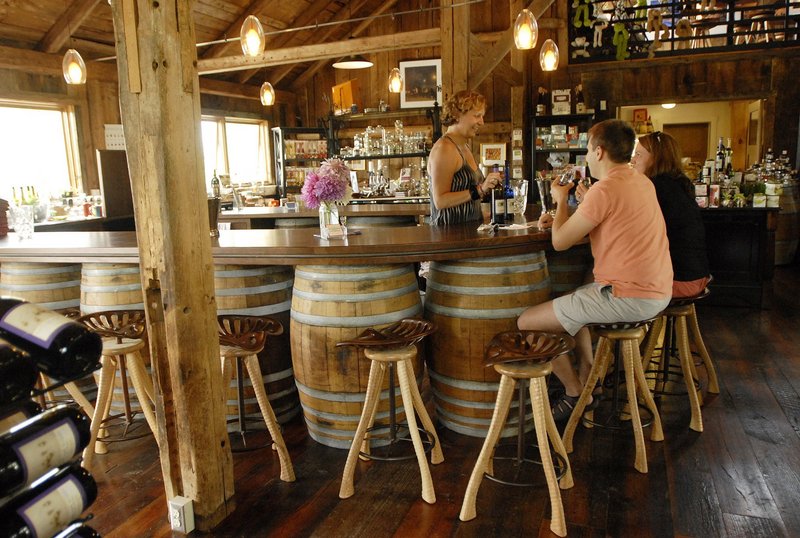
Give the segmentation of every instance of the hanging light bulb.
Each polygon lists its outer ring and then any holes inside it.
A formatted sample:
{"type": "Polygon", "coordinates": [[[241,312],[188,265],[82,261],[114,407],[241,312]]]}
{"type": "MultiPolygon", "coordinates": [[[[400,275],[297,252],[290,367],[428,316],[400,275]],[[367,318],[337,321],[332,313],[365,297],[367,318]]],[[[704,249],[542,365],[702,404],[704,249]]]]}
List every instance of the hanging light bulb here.
{"type": "Polygon", "coordinates": [[[523,9],[516,18],[513,34],[516,48],[522,50],[529,50],[536,46],[538,38],[538,24],[532,12],[527,9],[523,9]]]}
{"type": "Polygon", "coordinates": [[[390,93],[401,93],[403,86],[403,80],[399,68],[393,68],[390,73],[388,81],[388,87],[390,93]]]}
{"type": "Polygon", "coordinates": [[[559,50],[555,42],[551,39],[547,39],[541,47],[539,57],[540,66],[543,71],[554,71],[557,69],[559,62],[559,50]]]}
{"type": "Polygon", "coordinates": [[[85,84],[87,75],[86,66],[81,56],[77,50],[73,49],[69,49],[65,54],[62,63],[62,70],[64,78],[68,84],[85,84]]]}
{"type": "Polygon", "coordinates": [[[275,91],[272,85],[268,82],[264,82],[260,89],[260,100],[263,106],[272,106],[275,102],[275,91]]]}
{"type": "Polygon", "coordinates": [[[265,48],[265,40],[263,28],[259,20],[254,15],[249,15],[242,25],[240,33],[240,40],[243,52],[245,55],[253,57],[262,53],[265,48]]]}

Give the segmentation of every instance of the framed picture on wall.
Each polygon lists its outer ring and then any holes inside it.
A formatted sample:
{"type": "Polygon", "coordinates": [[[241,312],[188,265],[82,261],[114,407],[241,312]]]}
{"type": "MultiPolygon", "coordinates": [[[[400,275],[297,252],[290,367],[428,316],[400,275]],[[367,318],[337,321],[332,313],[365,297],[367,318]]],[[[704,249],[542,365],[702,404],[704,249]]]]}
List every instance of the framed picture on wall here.
{"type": "Polygon", "coordinates": [[[480,150],[481,164],[488,165],[492,165],[496,164],[501,165],[505,165],[506,155],[506,143],[487,143],[485,144],[480,144],[480,150]]]}
{"type": "Polygon", "coordinates": [[[436,103],[442,104],[442,82],[441,59],[431,59],[429,60],[401,61],[399,67],[404,84],[403,90],[400,94],[400,108],[417,108],[432,107],[436,103]]]}
{"type": "Polygon", "coordinates": [[[646,122],[648,117],[648,112],[646,108],[641,109],[634,109],[633,114],[633,122],[646,122]]]}
{"type": "Polygon", "coordinates": [[[362,171],[366,170],[366,160],[361,159],[355,160],[348,161],[347,165],[350,170],[362,171]]]}

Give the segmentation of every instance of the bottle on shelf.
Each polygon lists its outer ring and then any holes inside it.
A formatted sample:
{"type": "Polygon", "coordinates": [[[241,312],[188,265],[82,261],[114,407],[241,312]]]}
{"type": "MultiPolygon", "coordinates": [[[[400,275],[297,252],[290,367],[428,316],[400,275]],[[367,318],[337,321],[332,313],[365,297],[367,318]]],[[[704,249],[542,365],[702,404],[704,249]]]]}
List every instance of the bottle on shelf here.
{"type": "Polygon", "coordinates": [[[0,406],[11,404],[30,397],[31,392],[37,380],[39,372],[32,360],[30,354],[21,349],[13,346],[7,341],[0,338],[0,406]]]}
{"type": "Polygon", "coordinates": [[[13,427],[5,434],[0,437],[0,498],[11,494],[34,482],[53,467],[68,463],[86,447],[90,439],[90,419],[84,412],[75,406],[62,404],[33,417],[13,427]]]}
{"type": "MultiPolygon", "coordinates": [[[[719,139],[717,152],[715,158],[715,169],[714,167],[715,175],[714,173],[715,178],[720,174],[724,173],[725,169],[725,148],[722,136],[719,139]]],[[[714,181],[715,184],[718,181],[714,181]]]]}
{"type": "Polygon", "coordinates": [[[733,153],[731,141],[731,138],[727,138],[727,141],[725,149],[725,161],[726,165],[725,169],[725,173],[730,177],[732,176],[734,171],[733,168],[733,153]]]}
{"type": "Polygon", "coordinates": [[[38,415],[41,411],[41,407],[37,403],[32,400],[23,400],[5,412],[0,414],[0,435],[4,434],[14,426],[23,422],[34,416],[38,415]]]}
{"type": "Polygon", "coordinates": [[[99,368],[99,359],[102,349],[102,341],[99,335],[82,325],[46,308],[14,298],[2,297],[0,301],[0,337],[17,347],[29,353],[41,372],[58,381],[78,378],[99,368]]]}
{"type": "Polygon", "coordinates": [[[216,173],[215,169],[211,180],[211,184],[212,196],[218,198],[221,196],[220,181],[216,173]]]}
{"type": "Polygon", "coordinates": [[[97,484],[90,474],[76,462],[70,465],[53,469],[26,489],[16,495],[0,507],[0,536],[19,537],[53,536],[79,517],[97,498],[97,484]]]}

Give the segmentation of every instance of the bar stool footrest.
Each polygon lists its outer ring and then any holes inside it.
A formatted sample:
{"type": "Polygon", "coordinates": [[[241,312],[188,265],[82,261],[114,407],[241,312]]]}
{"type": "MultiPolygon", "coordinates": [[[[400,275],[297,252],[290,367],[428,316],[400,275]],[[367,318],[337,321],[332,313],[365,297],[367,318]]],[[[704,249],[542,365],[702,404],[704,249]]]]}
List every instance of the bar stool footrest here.
{"type": "MultiPolygon", "coordinates": [[[[371,427],[367,430],[367,434],[371,434],[374,432],[387,431],[389,435],[368,435],[366,441],[370,443],[370,454],[359,450],[359,457],[364,460],[387,461],[403,461],[416,459],[416,454],[414,451],[412,439],[406,436],[398,436],[397,433],[402,432],[408,433],[409,429],[407,424],[404,423],[395,425],[395,434],[391,436],[391,425],[380,425],[371,427]],[[401,446],[410,447],[410,454],[392,455],[393,449],[401,446]],[[373,442],[378,443],[373,446],[373,442]],[[379,451],[376,455],[375,450],[379,451]],[[387,452],[383,455],[381,452],[387,452]]],[[[429,454],[435,446],[435,438],[432,433],[420,427],[416,429],[419,431],[425,454],[429,454]]]]}
{"type": "MultiPolygon", "coordinates": [[[[545,487],[546,483],[542,473],[542,481],[536,482],[532,482],[522,481],[527,474],[526,470],[534,466],[541,468],[542,463],[539,459],[526,457],[519,459],[516,455],[512,456],[496,456],[492,459],[494,476],[484,472],[484,477],[499,484],[517,487],[545,487]],[[513,480],[500,477],[506,472],[510,474],[512,468],[514,475],[513,480]]],[[[556,480],[560,480],[566,473],[568,469],[567,463],[562,456],[551,449],[551,457],[553,461],[553,465],[556,475],[556,480]]],[[[498,450],[504,446],[510,447],[513,445],[497,445],[498,450]]]]}
{"type": "MultiPolygon", "coordinates": [[[[603,409],[602,404],[593,410],[594,416],[596,416],[599,410],[601,416],[605,415],[602,420],[588,419],[585,415],[581,417],[582,424],[594,427],[615,431],[631,430],[632,420],[620,418],[624,414],[630,417],[630,414],[619,407],[615,410],[603,409]]],[[[636,404],[639,410],[641,426],[644,428],[650,426],[653,422],[653,415],[647,407],[641,404],[636,404]]]]}

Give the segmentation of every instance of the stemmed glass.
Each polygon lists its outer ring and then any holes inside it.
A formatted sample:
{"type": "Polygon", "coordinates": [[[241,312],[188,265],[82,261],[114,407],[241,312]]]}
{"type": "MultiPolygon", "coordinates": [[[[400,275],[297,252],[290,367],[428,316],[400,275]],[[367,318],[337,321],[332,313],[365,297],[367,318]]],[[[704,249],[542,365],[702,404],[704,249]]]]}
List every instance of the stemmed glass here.
{"type": "Polygon", "coordinates": [[[512,180],[511,185],[513,194],[512,209],[515,215],[523,216],[525,212],[527,204],[527,200],[529,181],[524,179],[512,180]]]}

